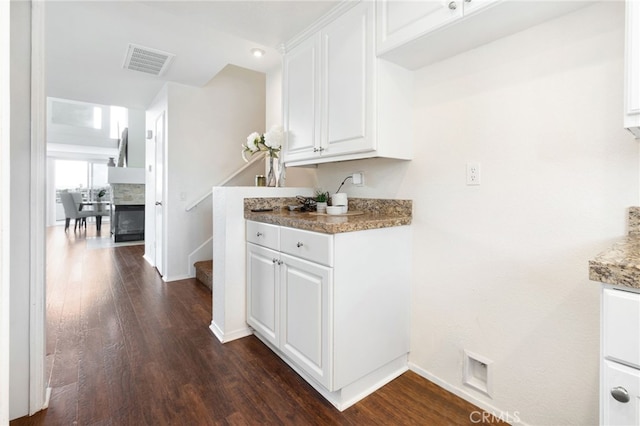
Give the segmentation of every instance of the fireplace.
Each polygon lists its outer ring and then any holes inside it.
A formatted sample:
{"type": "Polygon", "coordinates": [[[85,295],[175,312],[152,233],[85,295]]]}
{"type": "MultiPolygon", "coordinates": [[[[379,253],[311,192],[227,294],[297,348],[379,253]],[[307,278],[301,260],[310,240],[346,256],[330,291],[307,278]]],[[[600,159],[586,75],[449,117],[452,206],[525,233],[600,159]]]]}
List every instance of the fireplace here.
{"type": "Polygon", "coordinates": [[[114,205],[113,214],[113,221],[112,228],[115,242],[137,241],[144,240],[144,232],[145,218],[144,205],[114,205]]]}

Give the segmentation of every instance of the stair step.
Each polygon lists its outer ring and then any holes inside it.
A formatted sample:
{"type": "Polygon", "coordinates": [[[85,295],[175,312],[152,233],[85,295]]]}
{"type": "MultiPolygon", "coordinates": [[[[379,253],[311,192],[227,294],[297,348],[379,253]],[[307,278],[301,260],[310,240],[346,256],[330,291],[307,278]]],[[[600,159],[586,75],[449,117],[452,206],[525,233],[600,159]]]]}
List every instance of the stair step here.
{"type": "Polygon", "coordinates": [[[196,279],[205,285],[210,290],[212,290],[213,276],[213,260],[207,260],[203,261],[200,261],[193,264],[196,270],[196,279]]]}

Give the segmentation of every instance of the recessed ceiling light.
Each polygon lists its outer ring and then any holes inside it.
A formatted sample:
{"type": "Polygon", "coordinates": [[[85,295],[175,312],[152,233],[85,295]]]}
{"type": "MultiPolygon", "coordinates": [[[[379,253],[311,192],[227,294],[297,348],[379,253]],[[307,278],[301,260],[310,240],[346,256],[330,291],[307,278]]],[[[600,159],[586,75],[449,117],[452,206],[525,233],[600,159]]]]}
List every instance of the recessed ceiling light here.
{"type": "Polygon", "coordinates": [[[250,50],[253,56],[259,58],[265,55],[265,51],[261,49],[258,48],[254,48],[250,50]]]}

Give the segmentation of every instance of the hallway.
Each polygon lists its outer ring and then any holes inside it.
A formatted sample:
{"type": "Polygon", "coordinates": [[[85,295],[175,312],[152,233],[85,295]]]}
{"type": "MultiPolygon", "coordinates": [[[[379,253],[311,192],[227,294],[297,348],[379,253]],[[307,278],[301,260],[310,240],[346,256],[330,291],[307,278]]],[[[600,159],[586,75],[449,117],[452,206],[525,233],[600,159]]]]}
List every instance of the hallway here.
{"type": "Polygon", "coordinates": [[[51,373],[49,380],[52,392],[49,408],[32,417],[15,420],[10,425],[103,425],[306,424],[421,424],[469,424],[472,412],[480,419],[477,408],[410,372],[406,373],[371,396],[341,414],[258,340],[252,336],[221,345],[208,329],[211,318],[211,299],[209,291],[194,279],[165,283],[143,259],[144,245],[93,249],[86,242],[95,236],[95,226],[89,226],[87,231],[65,233],[62,226],[48,228],[47,251],[47,366],[51,373]]]}

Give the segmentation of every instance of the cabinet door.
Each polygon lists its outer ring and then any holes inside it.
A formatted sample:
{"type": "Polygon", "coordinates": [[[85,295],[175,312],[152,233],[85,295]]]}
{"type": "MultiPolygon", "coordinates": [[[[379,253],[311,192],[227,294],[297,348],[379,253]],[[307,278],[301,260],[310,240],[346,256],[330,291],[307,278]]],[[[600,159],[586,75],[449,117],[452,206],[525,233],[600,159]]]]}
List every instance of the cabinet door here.
{"type": "Polygon", "coordinates": [[[314,379],[328,389],[333,392],[331,375],[332,365],[331,352],[329,343],[332,339],[331,324],[331,306],[330,295],[332,287],[332,269],[286,255],[282,255],[281,276],[281,350],[301,368],[314,379]]]}
{"type": "Polygon", "coordinates": [[[319,39],[317,35],[306,40],[286,54],[284,61],[283,87],[284,91],[284,123],[286,134],[286,145],[284,158],[285,162],[306,159],[319,155],[318,147],[320,142],[319,125],[319,76],[320,64],[319,39]]]}
{"type": "Polygon", "coordinates": [[[381,54],[401,45],[462,17],[463,13],[462,0],[438,1],[426,1],[382,0],[377,2],[378,12],[377,24],[378,28],[377,34],[377,53],[381,54]]]}
{"type": "Polygon", "coordinates": [[[617,363],[605,360],[603,365],[604,371],[604,381],[602,391],[602,425],[640,425],[640,370],[630,368],[617,363]],[[618,399],[614,398],[615,394],[618,399]]]}
{"type": "Polygon", "coordinates": [[[640,368],[640,294],[616,289],[603,289],[603,353],[606,358],[640,368]]]}
{"type": "Polygon", "coordinates": [[[278,267],[279,253],[269,249],[248,243],[247,250],[247,323],[264,338],[275,346],[279,344],[279,330],[280,326],[278,313],[280,308],[280,296],[278,282],[278,267]]]}
{"type": "Polygon", "coordinates": [[[466,0],[462,2],[463,6],[463,13],[465,17],[477,12],[489,6],[490,6],[501,2],[505,0],[466,0]]]}
{"type": "Polygon", "coordinates": [[[374,58],[373,39],[373,2],[362,2],[338,18],[321,31],[321,38],[323,58],[322,113],[321,156],[328,156],[369,151],[375,148],[372,132],[373,105],[373,62],[374,58]]]}

